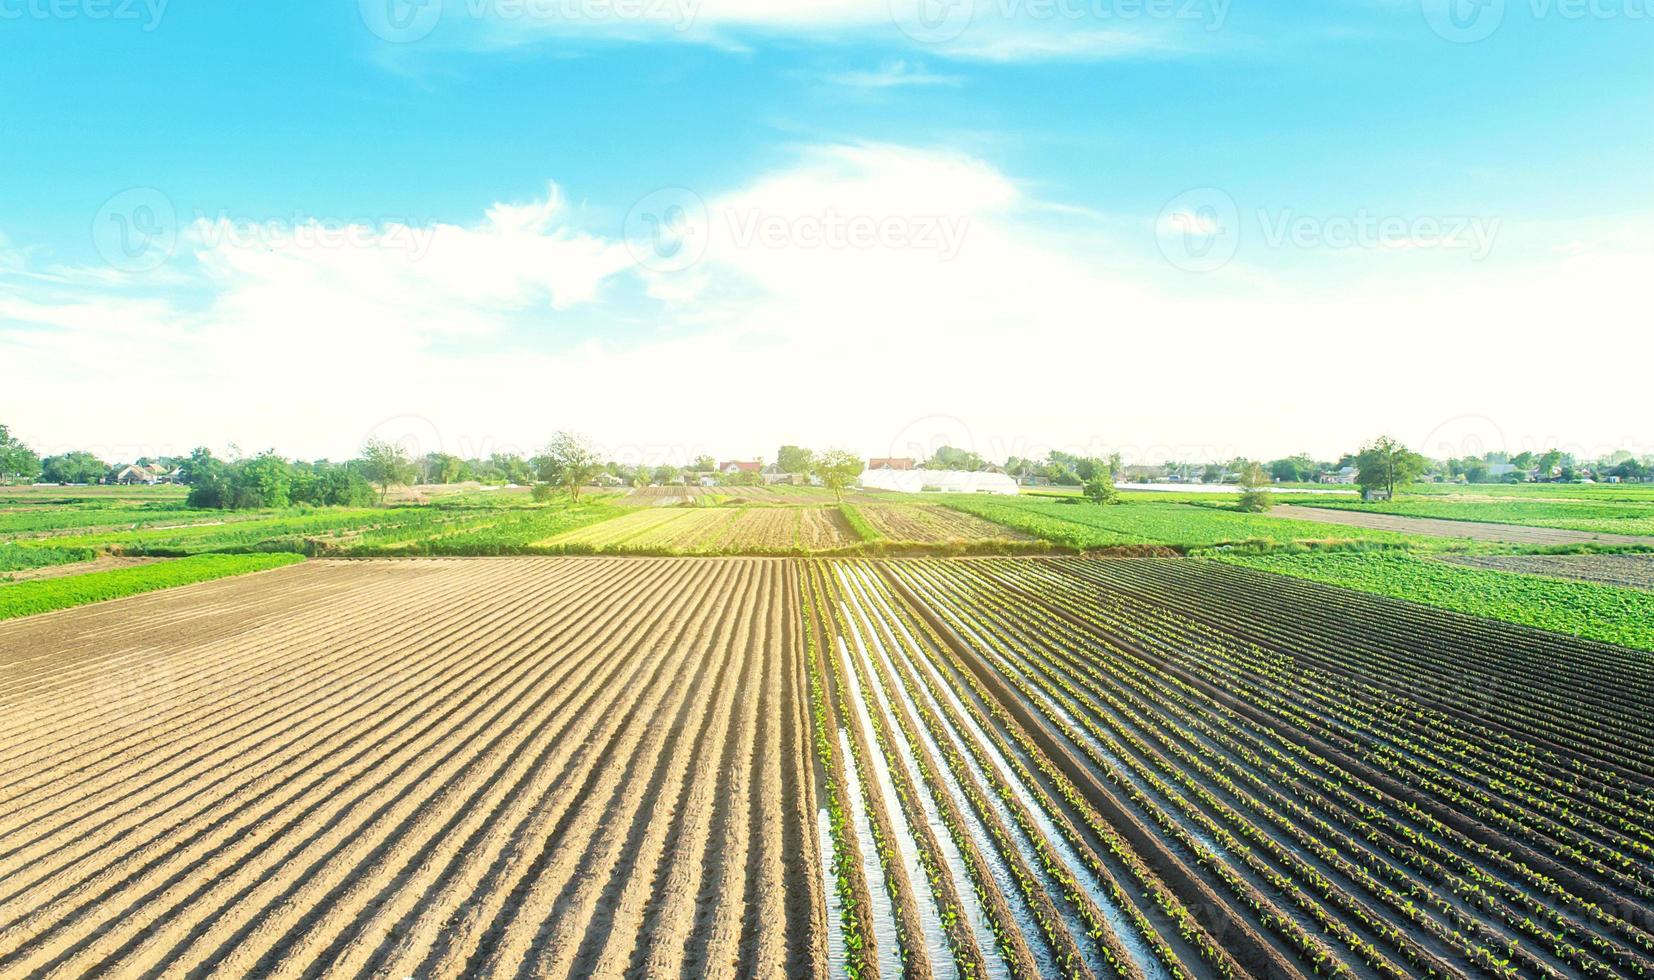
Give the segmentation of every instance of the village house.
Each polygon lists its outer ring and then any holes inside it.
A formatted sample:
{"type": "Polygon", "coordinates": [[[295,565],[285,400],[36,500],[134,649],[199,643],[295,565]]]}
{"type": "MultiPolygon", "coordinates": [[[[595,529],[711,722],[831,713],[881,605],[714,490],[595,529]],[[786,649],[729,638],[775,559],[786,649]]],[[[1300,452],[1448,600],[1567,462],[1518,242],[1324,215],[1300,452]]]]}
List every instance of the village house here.
{"type": "Polygon", "coordinates": [[[913,471],[916,467],[916,460],[912,458],[873,458],[868,460],[867,469],[871,471],[913,471]]]}

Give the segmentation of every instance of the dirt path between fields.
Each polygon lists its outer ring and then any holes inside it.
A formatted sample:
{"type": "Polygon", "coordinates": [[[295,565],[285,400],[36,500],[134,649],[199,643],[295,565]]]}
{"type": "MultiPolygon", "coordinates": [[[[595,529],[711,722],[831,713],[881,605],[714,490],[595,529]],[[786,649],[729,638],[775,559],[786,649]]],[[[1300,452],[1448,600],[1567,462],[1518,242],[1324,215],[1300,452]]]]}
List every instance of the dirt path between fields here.
{"type": "Polygon", "coordinates": [[[1279,505],[1269,512],[1269,516],[1418,535],[1456,538],[1524,545],[1553,546],[1575,544],[1634,545],[1654,546],[1654,536],[1636,536],[1492,523],[1424,518],[1378,513],[1349,511],[1298,505],[1279,505]]]}

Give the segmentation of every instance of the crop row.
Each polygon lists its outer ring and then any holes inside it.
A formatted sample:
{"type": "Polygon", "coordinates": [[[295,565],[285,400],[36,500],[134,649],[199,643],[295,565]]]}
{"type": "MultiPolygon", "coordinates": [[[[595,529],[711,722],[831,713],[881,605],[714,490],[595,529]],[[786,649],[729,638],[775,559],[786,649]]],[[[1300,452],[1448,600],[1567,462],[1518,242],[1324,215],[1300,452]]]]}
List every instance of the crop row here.
{"type": "Polygon", "coordinates": [[[1058,765],[1040,749],[899,586],[885,579],[879,563],[820,562],[806,565],[804,587],[812,644],[817,750],[826,773],[850,772],[852,779],[831,778],[835,853],[832,867],[845,900],[843,920],[855,937],[855,975],[1062,976],[1180,977],[1241,974],[1243,969],[1058,765]],[[856,860],[856,823],[877,861],[856,860]]]}
{"type": "MultiPolygon", "coordinates": [[[[1581,696],[1547,675],[1547,643],[1513,630],[1491,643],[1495,626],[1447,619],[1410,622],[1408,609],[1371,605],[1316,620],[1316,611],[1335,607],[1340,594],[1295,595],[1278,580],[1200,561],[902,562],[896,574],[949,624],[963,643],[1008,682],[1009,696],[1048,725],[1218,890],[1228,906],[1314,972],[1355,975],[1646,975],[1654,966],[1654,939],[1648,932],[1654,812],[1635,749],[1647,755],[1646,721],[1634,717],[1647,677],[1632,669],[1630,692],[1581,696]],[[1453,709],[1472,699],[1478,670],[1522,686],[1534,708],[1559,713],[1565,725],[1495,724],[1485,711],[1453,709]],[[1614,730],[1629,751],[1572,749],[1614,730]],[[1458,669],[1453,691],[1418,682],[1458,669]]],[[[1576,650],[1579,662],[1597,671],[1617,661],[1612,649],[1576,650]]]]}

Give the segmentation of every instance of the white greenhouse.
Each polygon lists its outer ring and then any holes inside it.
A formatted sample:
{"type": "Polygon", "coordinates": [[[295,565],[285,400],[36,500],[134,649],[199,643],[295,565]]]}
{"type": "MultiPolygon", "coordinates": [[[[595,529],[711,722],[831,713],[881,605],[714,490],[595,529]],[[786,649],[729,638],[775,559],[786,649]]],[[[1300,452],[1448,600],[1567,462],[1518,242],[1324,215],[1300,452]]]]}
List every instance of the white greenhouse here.
{"type": "Polygon", "coordinates": [[[1015,495],[1019,492],[1017,483],[1006,474],[998,473],[931,470],[905,470],[879,469],[864,472],[860,480],[862,488],[910,494],[938,492],[1015,495]]]}

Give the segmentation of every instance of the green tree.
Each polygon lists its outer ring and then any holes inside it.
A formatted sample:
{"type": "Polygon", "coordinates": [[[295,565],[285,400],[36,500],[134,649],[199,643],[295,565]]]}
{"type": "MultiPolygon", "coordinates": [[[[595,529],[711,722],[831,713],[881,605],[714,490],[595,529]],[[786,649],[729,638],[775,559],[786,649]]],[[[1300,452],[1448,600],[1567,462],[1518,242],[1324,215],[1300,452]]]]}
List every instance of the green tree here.
{"type": "Polygon", "coordinates": [[[10,434],[6,426],[0,424],[0,482],[17,479],[31,481],[41,474],[41,461],[38,455],[10,434]]]}
{"type": "Polygon", "coordinates": [[[581,488],[591,482],[603,468],[597,452],[581,437],[566,430],[555,434],[536,461],[541,479],[562,487],[578,503],[581,488]]]}
{"type": "Polygon", "coordinates": [[[777,466],[784,473],[797,475],[810,473],[814,460],[814,455],[812,451],[798,446],[786,445],[780,448],[777,455],[777,466]]]}
{"type": "Polygon", "coordinates": [[[711,456],[703,454],[697,457],[689,468],[692,472],[701,473],[714,473],[717,469],[717,461],[711,456]]]}
{"type": "Polygon", "coordinates": [[[1404,486],[1413,482],[1424,472],[1428,462],[1423,456],[1412,451],[1397,441],[1387,436],[1382,436],[1365,446],[1356,457],[1357,483],[1365,491],[1383,490],[1393,497],[1397,486],[1404,486]]]}
{"type": "Polygon", "coordinates": [[[1250,513],[1260,513],[1268,511],[1274,506],[1273,496],[1269,491],[1270,482],[1262,466],[1257,463],[1249,463],[1242,468],[1240,482],[1241,492],[1238,504],[1238,510],[1250,513]]]}
{"type": "Polygon", "coordinates": [[[1096,471],[1092,478],[1084,483],[1082,491],[1085,499],[1095,504],[1104,505],[1112,505],[1120,503],[1119,493],[1115,486],[1112,472],[1105,470],[1096,471]]]}
{"type": "Polygon", "coordinates": [[[1318,470],[1318,466],[1311,457],[1305,453],[1290,457],[1276,460],[1269,464],[1269,472],[1274,480],[1288,483],[1313,481],[1318,470]]]}
{"type": "Polygon", "coordinates": [[[864,467],[862,459],[858,456],[843,450],[830,450],[815,456],[811,472],[818,478],[825,487],[833,491],[837,500],[842,503],[844,489],[852,484],[862,474],[864,467]]]}
{"type": "Polygon", "coordinates": [[[416,468],[406,451],[397,445],[375,438],[369,440],[363,445],[359,468],[364,478],[379,489],[379,501],[383,505],[390,486],[406,484],[414,480],[416,468]]]}
{"type": "Polygon", "coordinates": [[[41,479],[48,483],[67,484],[87,484],[100,482],[108,471],[108,465],[91,454],[84,452],[71,452],[43,459],[41,466],[41,479]]]}
{"type": "Polygon", "coordinates": [[[936,450],[932,458],[924,464],[924,468],[939,470],[979,472],[987,468],[987,462],[976,453],[949,446],[943,446],[936,450]]]}

